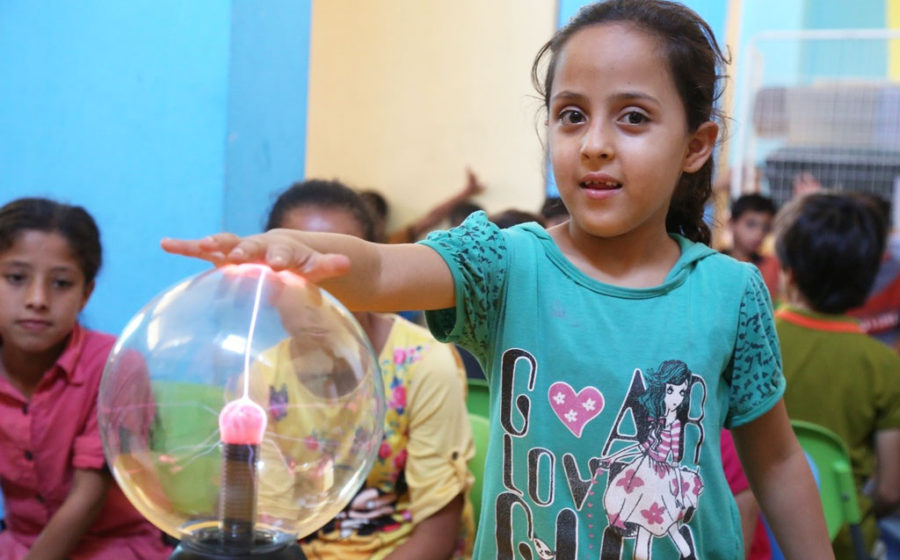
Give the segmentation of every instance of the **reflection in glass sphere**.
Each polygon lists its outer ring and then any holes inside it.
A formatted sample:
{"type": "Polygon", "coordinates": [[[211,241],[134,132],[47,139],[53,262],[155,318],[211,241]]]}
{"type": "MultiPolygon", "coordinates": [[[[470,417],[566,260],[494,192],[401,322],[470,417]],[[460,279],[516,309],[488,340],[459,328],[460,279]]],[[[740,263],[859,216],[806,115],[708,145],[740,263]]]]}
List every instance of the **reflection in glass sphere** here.
{"type": "Polygon", "coordinates": [[[189,278],[153,299],[128,323],[106,363],[98,400],[99,420],[105,455],[118,483],[138,510],[159,528],[186,543],[198,543],[227,552],[291,542],[319,528],[346,506],[366,477],[381,442],[384,411],[382,382],[369,341],[350,313],[331,295],[290,272],[275,272],[262,265],[237,265],[212,270],[189,278]]]}

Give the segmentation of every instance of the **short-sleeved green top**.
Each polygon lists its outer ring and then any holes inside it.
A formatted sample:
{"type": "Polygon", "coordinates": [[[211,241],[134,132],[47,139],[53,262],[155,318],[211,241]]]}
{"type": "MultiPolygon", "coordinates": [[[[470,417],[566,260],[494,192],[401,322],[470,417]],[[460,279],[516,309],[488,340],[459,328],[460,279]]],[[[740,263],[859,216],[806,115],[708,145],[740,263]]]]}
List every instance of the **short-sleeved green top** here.
{"type": "Polygon", "coordinates": [[[426,317],[435,336],[464,345],[481,361],[490,385],[492,422],[475,558],[628,558],[637,542],[648,535],[655,560],[696,554],[696,558],[737,558],[742,554],[739,517],[722,470],[718,439],[721,427],[743,425],[769,410],[782,396],[784,384],[769,295],[756,268],[675,235],[682,255],[660,286],[634,290],[598,282],[575,268],[541,227],[532,223],[501,230],[477,212],[458,228],[433,234],[422,242],[440,253],[452,271],[456,293],[456,308],[429,312],[426,317]]]}

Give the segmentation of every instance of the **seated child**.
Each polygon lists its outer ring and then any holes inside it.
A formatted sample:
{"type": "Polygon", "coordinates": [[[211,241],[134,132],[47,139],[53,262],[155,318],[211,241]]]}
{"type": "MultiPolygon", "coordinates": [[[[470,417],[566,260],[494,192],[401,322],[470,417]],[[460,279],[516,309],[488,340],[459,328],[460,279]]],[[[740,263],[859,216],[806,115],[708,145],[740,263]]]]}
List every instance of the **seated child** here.
{"type": "MultiPolygon", "coordinates": [[[[376,352],[384,383],[387,407],[383,441],[375,463],[363,487],[343,512],[300,544],[309,559],[381,559],[389,556],[433,560],[459,559],[470,557],[475,528],[470,505],[465,498],[472,481],[466,462],[475,454],[465,403],[465,375],[460,358],[451,345],[438,342],[427,330],[392,313],[354,313],[376,352]]],[[[360,195],[337,181],[310,180],[293,185],[279,196],[270,213],[266,229],[280,228],[339,233],[372,241],[375,237],[375,224],[360,195]]]]}
{"type": "Polygon", "coordinates": [[[77,317],[91,295],[102,257],[99,232],[93,219],[84,209],[36,197],[15,200],[0,208],[0,404],[0,483],[5,500],[5,529],[0,535],[0,560],[163,560],[170,552],[163,544],[161,534],[132,507],[107,470],[97,423],[97,395],[104,365],[115,340],[112,336],[82,328],[77,317]]]}
{"type": "Polygon", "coordinates": [[[759,194],[745,194],[736,199],[732,205],[729,226],[732,236],[732,248],[725,253],[742,262],[751,262],[759,268],[771,298],[774,302],[778,293],[779,269],[777,259],[772,256],[765,256],[760,253],[765,239],[769,235],[776,212],[776,207],[773,201],[769,198],[759,194]]]}
{"type": "MultiPolygon", "coordinates": [[[[776,220],[776,250],[785,275],[785,306],[776,313],[776,326],[781,344],[786,385],[785,400],[790,417],[822,425],[839,435],[848,446],[854,478],[859,490],[871,479],[872,494],[859,496],[866,543],[870,548],[876,536],[875,517],[888,513],[900,503],[900,417],[900,358],[893,350],[863,333],[857,321],[845,314],[847,310],[862,304],[872,285],[885,247],[885,223],[869,202],[860,196],[816,193],[795,199],[785,207],[776,220]]],[[[846,530],[833,541],[836,558],[853,557],[849,536],[846,530]]]]}
{"type": "MultiPolygon", "coordinates": [[[[860,319],[860,327],[867,333],[896,350],[900,350],[898,346],[900,342],[900,258],[888,248],[883,257],[868,297],[862,306],[849,310],[848,314],[860,319]]],[[[892,216],[891,203],[883,197],[867,193],[863,195],[868,198],[882,214],[885,221],[889,224],[892,216]]]]}

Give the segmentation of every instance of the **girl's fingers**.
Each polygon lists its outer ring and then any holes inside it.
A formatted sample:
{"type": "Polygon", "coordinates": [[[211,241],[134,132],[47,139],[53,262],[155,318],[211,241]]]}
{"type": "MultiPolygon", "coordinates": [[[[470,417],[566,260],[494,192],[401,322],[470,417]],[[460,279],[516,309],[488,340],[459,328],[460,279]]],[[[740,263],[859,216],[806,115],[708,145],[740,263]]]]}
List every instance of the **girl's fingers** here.
{"type": "Polygon", "coordinates": [[[232,234],[223,233],[196,240],[188,240],[164,238],[161,242],[161,247],[166,251],[170,253],[199,258],[212,261],[222,260],[233,248],[240,241],[238,237],[232,234]]]}
{"type": "Polygon", "coordinates": [[[163,239],[160,246],[169,253],[198,258],[209,261],[218,266],[230,263],[236,264],[252,262],[264,263],[276,270],[288,269],[297,272],[313,283],[339,276],[347,272],[350,267],[349,259],[345,255],[319,253],[304,245],[298,243],[289,236],[285,237],[271,231],[270,233],[243,238],[227,233],[218,234],[198,240],[163,239]]]}

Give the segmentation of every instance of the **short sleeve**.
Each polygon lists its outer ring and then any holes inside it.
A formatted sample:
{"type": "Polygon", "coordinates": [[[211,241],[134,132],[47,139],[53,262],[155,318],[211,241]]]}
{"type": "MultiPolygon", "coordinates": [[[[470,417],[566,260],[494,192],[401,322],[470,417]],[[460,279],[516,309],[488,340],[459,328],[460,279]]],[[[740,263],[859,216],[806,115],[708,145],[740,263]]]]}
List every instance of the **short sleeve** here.
{"type": "Polygon", "coordinates": [[[87,408],[84,425],[76,436],[73,443],[72,466],[79,469],[103,469],[106,463],[99,431],[97,402],[99,382],[106,359],[111,348],[105,347],[97,349],[90,347],[93,351],[91,355],[82,358],[84,363],[78,366],[85,369],[84,375],[90,380],[87,384],[91,389],[91,399],[84,404],[87,408]]]}
{"type": "Polygon", "coordinates": [[[437,512],[458,495],[471,487],[472,477],[466,465],[474,454],[474,446],[465,403],[465,375],[454,349],[450,345],[434,343],[417,366],[414,379],[409,388],[409,438],[407,446],[408,453],[405,474],[410,493],[410,507],[414,522],[418,523],[437,512]]]}
{"type": "Polygon", "coordinates": [[[784,393],[785,383],[782,367],[780,349],[774,322],[771,304],[767,289],[758,270],[754,267],[746,267],[750,274],[740,301],[736,338],[731,364],[724,378],[730,383],[729,399],[729,412],[725,423],[726,427],[731,428],[744,424],[762,415],[774,406],[784,393]]]}
{"type": "Polygon", "coordinates": [[[450,230],[431,233],[422,243],[437,251],[447,264],[453,275],[456,298],[456,308],[425,312],[428,325],[435,337],[442,341],[454,341],[467,348],[484,363],[491,333],[496,331],[497,317],[502,300],[508,258],[506,238],[502,230],[488,220],[485,212],[479,211],[471,215],[459,226],[450,230]]]}

